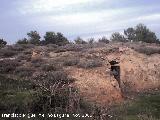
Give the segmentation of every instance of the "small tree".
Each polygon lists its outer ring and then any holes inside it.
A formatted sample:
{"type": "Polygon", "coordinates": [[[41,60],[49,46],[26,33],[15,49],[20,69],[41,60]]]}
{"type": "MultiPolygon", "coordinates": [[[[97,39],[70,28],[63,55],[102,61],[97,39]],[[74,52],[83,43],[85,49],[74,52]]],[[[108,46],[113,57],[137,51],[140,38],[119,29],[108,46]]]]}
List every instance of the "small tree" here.
{"type": "Polygon", "coordinates": [[[129,28],[125,30],[124,31],[124,35],[125,35],[127,40],[129,41],[133,41],[131,40],[135,41],[136,36],[136,33],[134,29],[135,28],[129,28]]]}
{"type": "Polygon", "coordinates": [[[97,41],[100,42],[108,44],[109,42],[109,40],[104,36],[97,41]]]}
{"type": "Polygon", "coordinates": [[[61,46],[64,45],[68,44],[69,42],[67,38],[65,37],[64,36],[62,33],[58,32],[56,38],[56,44],[61,46]]]}
{"type": "Polygon", "coordinates": [[[40,38],[41,38],[38,32],[36,31],[32,31],[28,33],[27,34],[29,38],[29,43],[37,45],[40,43],[40,38]]]}
{"type": "Polygon", "coordinates": [[[46,32],[45,36],[44,37],[44,44],[56,44],[56,34],[53,32],[46,32]]]}
{"type": "Polygon", "coordinates": [[[148,43],[156,43],[158,41],[157,37],[154,32],[150,31],[146,26],[142,24],[138,24],[135,28],[136,37],[135,41],[142,41],[148,43]]]}
{"type": "Polygon", "coordinates": [[[0,47],[5,46],[7,43],[4,39],[0,39],[0,47]]]}
{"type": "Polygon", "coordinates": [[[17,41],[17,44],[28,44],[29,43],[27,39],[25,38],[22,39],[17,41]]]}
{"type": "Polygon", "coordinates": [[[93,44],[95,42],[94,38],[89,38],[88,41],[89,44],[93,44]]]}
{"type": "Polygon", "coordinates": [[[83,38],[78,37],[74,40],[76,44],[87,44],[87,42],[82,39],[83,38]]]}
{"type": "Polygon", "coordinates": [[[67,38],[65,37],[64,36],[62,33],[58,32],[59,33],[51,32],[46,32],[45,36],[44,37],[45,40],[42,41],[42,44],[55,44],[59,45],[59,46],[68,44],[69,42],[67,38]]]}
{"type": "Polygon", "coordinates": [[[118,42],[126,42],[127,41],[124,36],[119,33],[120,32],[117,32],[113,33],[111,37],[111,41],[118,42]]]}

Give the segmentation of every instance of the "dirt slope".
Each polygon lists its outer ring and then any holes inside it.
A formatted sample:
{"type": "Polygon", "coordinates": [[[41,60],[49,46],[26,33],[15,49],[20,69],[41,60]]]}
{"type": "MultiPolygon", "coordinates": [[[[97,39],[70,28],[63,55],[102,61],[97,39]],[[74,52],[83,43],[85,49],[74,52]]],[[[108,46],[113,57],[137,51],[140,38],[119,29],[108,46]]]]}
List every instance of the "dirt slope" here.
{"type": "MultiPolygon", "coordinates": [[[[102,47],[93,47],[87,49],[83,49],[80,51],[70,51],[56,52],[52,51],[48,53],[49,59],[47,56],[46,60],[49,62],[57,61],[62,63],[68,59],[75,58],[79,60],[80,61],[86,61],[89,59],[98,59],[102,61],[102,66],[100,67],[95,67],[90,69],[82,68],[77,67],[76,65],[71,67],[64,66],[64,70],[70,75],[68,76],[75,78],[75,84],[74,84],[78,89],[80,94],[86,101],[94,103],[102,106],[111,104],[117,102],[121,102],[124,98],[125,95],[128,94],[135,92],[140,92],[144,90],[146,90],[160,88],[160,54],[144,55],[146,54],[139,53],[130,48],[132,48],[132,45],[129,49],[128,46],[130,45],[120,44],[109,44],[109,45],[102,47]],[[117,61],[115,62],[120,63],[116,65],[119,66],[120,70],[120,82],[117,81],[114,76],[111,70],[111,66],[110,62],[112,61],[117,61]]],[[[42,55],[39,52],[38,57],[40,55],[43,56],[43,52],[42,55]]],[[[36,52],[33,57],[37,56],[36,52]]]]}
{"type": "Polygon", "coordinates": [[[156,54],[149,56],[135,52],[135,51],[129,48],[125,47],[123,49],[119,47],[119,49],[115,51],[110,53],[106,52],[106,48],[96,49],[94,50],[93,54],[97,56],[102,59],[103,59],[103,66],[101,67],[90,69],[85,69],[73,67],[69,67],[65,69],[67,70],[70,75],[71,76],[76,79],[75,83],[80,92],[81,96],[87,100],[87,101],[96,103],[100,105],[107,105],[116,102],[122,101],[125,93],[134,92],[139,92],[145,90],[156,88],[160,88],[160,55],[156,54]],[[121,89],[117,81],[111,73],[111,65],[108,63],[113,60],[117,61],[119,62],[120,70],[120,79],[121,81],[120,83],[121,89]]]}

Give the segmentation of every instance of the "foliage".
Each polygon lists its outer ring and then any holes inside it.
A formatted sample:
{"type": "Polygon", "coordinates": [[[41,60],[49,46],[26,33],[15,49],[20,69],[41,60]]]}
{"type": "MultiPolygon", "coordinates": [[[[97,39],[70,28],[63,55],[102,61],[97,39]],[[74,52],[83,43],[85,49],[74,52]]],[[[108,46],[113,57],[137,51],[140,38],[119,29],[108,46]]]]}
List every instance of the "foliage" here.
{"type": "Polygon", "coordinates": [[[36,31],[31,31],[28,33],[27,34],[29,38],[29,40],[28,40],[30,44],[38,45],[40,42],[40,38],[41,38],[38,32],[36,31]]]}
{"type": "Polygon", "coordinates": [[[108,44],[109,42],[109,40],[104,36],[97,41],[99,42],[108,44]]]}
{"type": "Polygon", "coordinates": [[[22,39],[17,41],[17,44],[28,44],[30,42],[25,38],[22,39]]]}
{"type": "Polygon", "coordinates": [[[58,32],[57,35],[57,45],[61,46],[64,45],[68,44],[69,42],[66,37],[64,37],[62,33],[58,32]]]}
{"type": "Polygon", "coordinates": [[[157,41],[157,38],[154,32],[151,32],[145,25],[141,24],[137,25],[135,30],[136,36],[136,40],[145,42],[149,43],[153,43],[157,41]]]}
{"type": "Polygon", "coordinates": [[[81,38],[82,37],[78,37],[74,40],[76,44],[86,44],[88,43],[81,38]]]}
{"type": "Polygon", "coordinates": [[[160,119],[160,115],[159,113],[160,109],[159,104],[160,100],[160,96],[159,92],[155,93],[152,94],[148,93],[147,94],[149,95],[143,94],[139,95],[136,100],[130,101],[127,102],[121,105],[115,105],[108,114],[111,116],[113,120],[115,119],[122,120],[158,120],[160,119]]]}
{"type": "Polygon", "coordinates": [[[124,33],[128,40],[131,41],[140,41],[148,43],[159,43],[159,39],[158,41],[156,34],[148,29],[147,26],[146,26],[142,24],[138,24],[135,28],[129,28],[126,30],[124,30],[124,33]]]}
{"type": "Polygon", "coordinates": [[[111,37],[111,41],[116,42],[127,42],[127,41],[124,36],[119,33],[120,32],[117,32],[113,33],[111,37]]]}
{"type": "Polygon", "coordinates": [[[42,64],[44,64],[44,60],[43,59],[38,57],[39,58],[32,58],[31,60],[32,66],[37,67],[41,67],[42,64]]]}
{"type": "Polygon", "coordinates": [[[45,36],[44,37],[44,41],[42,41],[42,44],[56,44],[56,33],[52,32],[46,32],[45,36]]]}
{"type": "Polygon", "coordinates": [[[16,68],[14,73],[19,76],[22,77],[28,77],[32,76],[32,75],[34,71],[31,67],[27,67],[21,66],[16,68]]]}
{"type": "Polygon", "coordinates": [[[69,42],[65,36],[64,38],[64,35],[62,33],[58,32],[59,33],[51,32],[46,32],[45,37],[44,35],[44,39],[41,43],[42,45],[51,44],[55,44],[60,46],[68,44],[69,42]]]}
{"type": "Polygon", "coordinates": [[[11,57],[17,54],[17,51],[14,51],[10,49],[5,48],[1,48],[3,49],[0,49],[0,56],[4,58],[5,57],[6,58],[7,57],[11,57]]]}
{"type": "Polygon", "coordinates": [[[13,56],[18,54],[20,51],[24,51],[25,49],[23,46],[19,45],[15,44],[17,45],[11,45],[13,46],[9,45],[4,47],[5,48],[0,49],[0,56],[3,57],[13,57],[13,56]]]}
{"type": "Polygon", "coordinates": [[[60,69],[60,68],[61,67],[56,64],[43,64],[41,67],[43,71],[49,72],[50,71],[56,71],[60,69]]]}
{"type": "Polygon", "coordinates": [[[66,59],[63,64],[65,66],[73,66],[78,64],[79,62],[80,61],[76,58],[68,58],[70,59],[66,59]]]}
{"type": "Polygon", "coordinates": [[[102,62],[100,60],[96,59],[92,60],[83,60],[79,62],[77,66],[81,68],[90,69],[90,68],[101,67],[102,66],[102,62]]]}
{"type": "Polygon", "coordinates": [[[0,39],[0,47],[2,47],[6,45],[7,43],[4,39],[0,39]]]}
{"type": "Polygon", "coordinates": [[[95,41],[95,39],[93,38],[89,38],[88,41],[89,44],[93,44],[95,41]]]}
{"type": "Polygon", "coordinates": [[[125,30],[124,29],[124,33],[127,38],[128,41],[135,41],[136,35],[134,28],[129,28],[125,30]]]}
{"type": "Polygon", "coordinates": [[[148,47],[143,47],[145,46],[142,47],[134,48],[137,52],[142,53],[148,55],[156,54],[160,54],[160,48],[148,47]]]}
{"type": "Polygon", "coordinates": [[[12,73],[16,68],[19,64],[18,61],[14,60],[4,60],[0,62],[0,73],[12,73]]]}

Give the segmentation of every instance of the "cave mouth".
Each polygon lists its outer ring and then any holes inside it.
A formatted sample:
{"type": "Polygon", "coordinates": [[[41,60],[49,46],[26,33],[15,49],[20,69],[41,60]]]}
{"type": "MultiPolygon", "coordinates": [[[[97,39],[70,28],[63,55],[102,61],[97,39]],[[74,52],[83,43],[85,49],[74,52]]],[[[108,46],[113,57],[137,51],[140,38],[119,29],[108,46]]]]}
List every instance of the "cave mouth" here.
{"type": "Polygon", "coordinates": [[[120,77],[120,69],[119,62],[118,62],[114,60],[113,60],[109,62],[111,66],[111,72],[114,77],[117,81],[119,85],[120,88],[120,82],[121,84],[120,77]]]}
{"type": "Polygon", "coordinates": [[[120,88],[120,66],[116,65],[112,66],[111,67],[111,71],[114,77],[117,81],[119,85],[120,88]]]}
{"type": "Polygon", "coordinates": [[[114,65],[118,64],[120,63],[114,60],[113,60],[109,62],[111,66],[114,65]]]}

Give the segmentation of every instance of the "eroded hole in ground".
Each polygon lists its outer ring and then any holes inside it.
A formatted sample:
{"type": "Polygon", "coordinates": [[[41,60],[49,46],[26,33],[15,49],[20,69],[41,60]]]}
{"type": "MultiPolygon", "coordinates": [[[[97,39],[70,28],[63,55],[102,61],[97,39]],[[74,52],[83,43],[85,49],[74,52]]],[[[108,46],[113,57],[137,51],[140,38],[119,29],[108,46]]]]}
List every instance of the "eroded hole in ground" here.
{"type": "Polygon", "coordinates": [[[121,83],[120,76],[120,69],[119,62],[115,61],[112,61],[110,62],[111,66],[111,72],[114,77],[117,81],[119,85],[119,87],[121,87],[120,84],[121,83]]]}

